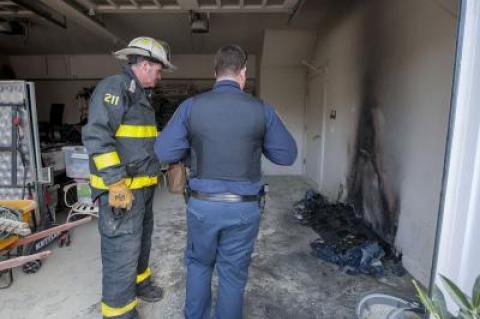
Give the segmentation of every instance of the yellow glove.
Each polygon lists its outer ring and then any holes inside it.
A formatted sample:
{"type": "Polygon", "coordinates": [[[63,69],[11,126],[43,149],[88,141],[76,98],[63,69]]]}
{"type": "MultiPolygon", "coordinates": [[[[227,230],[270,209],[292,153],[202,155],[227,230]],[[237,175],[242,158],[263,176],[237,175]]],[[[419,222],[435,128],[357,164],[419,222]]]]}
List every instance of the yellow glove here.
{"type": "Polygon", "coordinates": [[[116,208],[121,208],[129,210],[131,209],[134,198],[131,190],[127,186],[124,179],[122,179],[117,182],[108,186],[109,190],[109,206],[116,208]]]}

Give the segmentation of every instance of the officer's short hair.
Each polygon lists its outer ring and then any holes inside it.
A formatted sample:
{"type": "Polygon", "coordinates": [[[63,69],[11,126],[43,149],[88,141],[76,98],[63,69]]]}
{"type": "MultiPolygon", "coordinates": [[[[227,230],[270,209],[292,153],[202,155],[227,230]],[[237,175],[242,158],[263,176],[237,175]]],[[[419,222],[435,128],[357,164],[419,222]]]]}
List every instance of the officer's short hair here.
{"type": "Polygon", "coordinates": [[[217,77],[221,76],[230,75],[236,75],[246,66],[247,60],[247,52],[237,45],[225,45],[218,50],[215,57],[215,70],[217,77]]]}

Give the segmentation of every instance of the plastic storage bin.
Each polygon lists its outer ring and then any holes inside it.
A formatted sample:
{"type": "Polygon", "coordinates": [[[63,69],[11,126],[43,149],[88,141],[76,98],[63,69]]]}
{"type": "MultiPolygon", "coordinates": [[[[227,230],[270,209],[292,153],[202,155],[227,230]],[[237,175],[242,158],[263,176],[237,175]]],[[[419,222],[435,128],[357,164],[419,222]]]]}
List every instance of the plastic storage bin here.
{"type": "Polygon", "coordinates": [[[62,148],[64,152],[65,158],[66,176],[75,179],[89,179],[90,172],[89,169],[89,159],[87,151],[85,147],[81,146],[66,146],[62,148]]]}

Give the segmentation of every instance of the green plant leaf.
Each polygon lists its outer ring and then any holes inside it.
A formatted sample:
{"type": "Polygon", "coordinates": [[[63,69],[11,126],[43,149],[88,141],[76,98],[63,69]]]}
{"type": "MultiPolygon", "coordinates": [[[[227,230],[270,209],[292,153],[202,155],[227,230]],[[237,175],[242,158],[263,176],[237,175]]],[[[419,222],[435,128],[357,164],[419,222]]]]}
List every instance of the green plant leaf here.
{"type": "Polygon", "coordinates": [[[442,319],[449,319],[453,317],[453,315],[448,312],[448,310],[443,292],[441,291],[437,285],[436,284],[433,288],[432,295],[432,302],[434,306],[438,311],[439,314],[442,319]]]}
{"type": "Polygon", "coordinates": [[[473,310],[473,306],[471,302],[467,296],[451,281],[449,279],[442,275],[440,275],[445,287],[450,296],[460,308],[460,309],[465,311],[466,312],[470,312],[473,310]]]}
{"type": "Polygon", "coordinates": [[[480,274],[477,278],[473,287],[472,296],[472,301],[473,305],[476,310],[477,314],[479,314],[480,312],[480,274]]]}
{"type": "Polygon", "coordinates": [[[441,312],[436,307],[432,301],[428,296],[425,290],[414,280],[412,280],[412,282],[417,292],[419,298],[422,303],[430,314],[436,319],[446,319],[448,318],[441,317],[441,312]]]}
{"type": "Polygon", "coordinates": [[[460,310],[459,315],[456,317],[459,319],[476,319],[479,317],[475,316],[475,317],[470,313],[466,311],[462,310],[460,310]]]}

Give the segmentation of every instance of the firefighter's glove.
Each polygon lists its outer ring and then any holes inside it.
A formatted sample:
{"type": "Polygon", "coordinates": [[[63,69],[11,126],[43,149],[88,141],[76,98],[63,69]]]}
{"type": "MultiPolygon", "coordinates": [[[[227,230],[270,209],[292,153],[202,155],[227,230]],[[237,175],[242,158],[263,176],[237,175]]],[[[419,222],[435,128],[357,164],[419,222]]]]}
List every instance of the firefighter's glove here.
{"type": "Polygon", "coordinates": [[[131,191],[127,186],[124,179],[122,179],[115,183],[108,186],[109,190],[109,206],[116,208],[120,208],[130,210],[132,206],[132,203],[134,199],[133,195],[131,191]]]}

